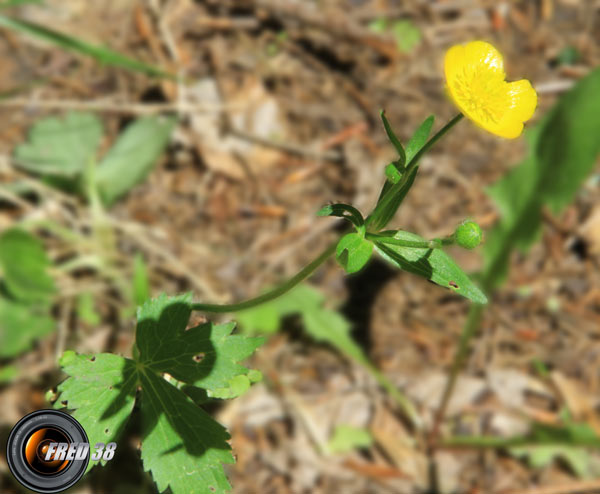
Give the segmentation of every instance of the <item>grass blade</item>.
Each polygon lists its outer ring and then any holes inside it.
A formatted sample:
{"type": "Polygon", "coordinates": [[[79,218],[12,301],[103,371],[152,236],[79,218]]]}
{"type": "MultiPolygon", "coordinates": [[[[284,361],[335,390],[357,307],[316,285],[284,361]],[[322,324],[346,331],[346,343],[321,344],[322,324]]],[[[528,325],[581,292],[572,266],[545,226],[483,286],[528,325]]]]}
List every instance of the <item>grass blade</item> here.
{"type": "Polygon", "coordinates": [[[174,75],[166,72],[156,67],[136,60],[104,47],[91,44],[63,33],[50,29],[38,24],[1,15],[0,16],[0,26],[43,40],[56,46],[94,58],[104,64],[116,66],[154,76],[174,78],[174,75]]]}

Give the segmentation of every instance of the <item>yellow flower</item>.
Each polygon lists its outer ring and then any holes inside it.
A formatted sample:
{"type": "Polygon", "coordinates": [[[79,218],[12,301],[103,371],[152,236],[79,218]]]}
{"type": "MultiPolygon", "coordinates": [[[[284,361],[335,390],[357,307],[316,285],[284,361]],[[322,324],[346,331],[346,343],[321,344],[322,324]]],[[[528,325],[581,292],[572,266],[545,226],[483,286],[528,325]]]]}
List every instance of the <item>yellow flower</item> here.
{"type": "Polygon", "coordinates": [[[532,116],[537,104],[537,94],[527,79],[514,82],[506,82],[502,56],[494,46],[482,41],[475,41],[467,44],[454,46],[448,50],[445,56],[445,76],[450,95],[462,113],[478,125],[491,133],[507,138],[516,138],[521,134],[524,122],[532,116]]]}

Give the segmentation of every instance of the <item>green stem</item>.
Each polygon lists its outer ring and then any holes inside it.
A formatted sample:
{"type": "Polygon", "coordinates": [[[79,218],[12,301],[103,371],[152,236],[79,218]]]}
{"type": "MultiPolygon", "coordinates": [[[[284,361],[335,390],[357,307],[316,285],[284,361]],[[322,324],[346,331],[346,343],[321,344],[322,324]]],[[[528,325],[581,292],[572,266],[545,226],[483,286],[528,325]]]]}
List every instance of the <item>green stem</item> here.
{"type": "Polygon", "coordinates": [[[491,436],[453,436],[439,442],[441,448],[504,448],[528,446],[564,446],[568,444],[569,446],[592,447],[596,448],[600,446],[600,441],[595,437],[585,438],[581,438],[574,442],[566,439],[551,438],[545,439],[524,436],[507,438],[491,436]]]}
{"type": "Polygon", "coordinates": [[[441,239],[436,239],[428,241],[415,241],[399,239],[389,236],[371,233],[368,233],[364,236],[369,240],[381,243],[401,246],[411,248],[419,248],[432,249],[453,244],[454,242],[454,237],[449,237],[441,239]]]}
{"type": "Polygon", "coordinates": [[[400,407],[416,430],[421,430],[423,427],[423,422],[413,403],[397,388],[395,384],[388,379],[382,372],[373,365],[370,361],[367,360],[361,363],[365,368],[373,377],[377,382],[400,407]]]}
{"type": "Polygon", "coordinates": [[[428,141],[417,153],[411,160],[407,166],[407,170],[415,166],[423,155],[442,137],[463,118],[463,114],[459,113],[454,117],[432,137],[428,141]]]}
{"type": "Polygon", "coordinates": [[[433,136],[427,142],[408,163],[405,170],[402,175],[401,179],[388,190],[378,203],[373,211],[367,220],[367,225],[372,227],[371,231],[375,230],[378,231],[385,227],[385,224],[379,224],[380,219],[399,192],[404,188],[416,171],[417,165],[421,157],[442,137],[463,118],[463,114],[459,113],[453,118],[433,136]]]}
{"type": "Polygon", "coordinates": [[[194,303],[190,305],[192,310],[215,313],[224,313],[235,312],[256,306],[274,299],[285,293],[307,278],[335,252],[337,241],[329,246],[314,260],[294,276],[274,289],[257,297],[242,302],[230,304],[212,304],[194,303]]]}
{"type": "Polygon", "coordinates": [[[485,306],[477,304],[472,304],[465,324],[461,333],[458,348],[455,355],[450,372],[435,418],[431,436],[435,440],[438,435],[440,426],[444,418],[451,397],[454,391],[458,376],[464,365],[469,354],[469,344],[479,327],[485,306]]]}

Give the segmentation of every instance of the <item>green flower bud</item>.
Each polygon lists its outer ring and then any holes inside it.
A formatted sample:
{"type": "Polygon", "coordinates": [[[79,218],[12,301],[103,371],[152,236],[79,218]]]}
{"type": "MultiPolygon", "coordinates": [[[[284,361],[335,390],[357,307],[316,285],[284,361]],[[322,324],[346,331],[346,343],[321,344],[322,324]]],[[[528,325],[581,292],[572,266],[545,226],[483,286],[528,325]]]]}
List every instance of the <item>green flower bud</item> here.
{"type": "Polygon", "coordinates": [[[483,241],[483,233],[480,227],[476,222],[469,220],[465,220],[455,229],[454,237],[457,244],[462,247],[468,249],[472,249],[478,246],[483,241]]]}

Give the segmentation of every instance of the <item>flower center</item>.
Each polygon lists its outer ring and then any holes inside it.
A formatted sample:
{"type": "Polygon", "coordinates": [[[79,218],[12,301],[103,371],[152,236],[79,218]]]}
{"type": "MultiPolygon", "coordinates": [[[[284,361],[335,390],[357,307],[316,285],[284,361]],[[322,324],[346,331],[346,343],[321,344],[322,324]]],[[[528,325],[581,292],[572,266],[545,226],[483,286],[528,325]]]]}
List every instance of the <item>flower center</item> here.
{"type": "Polygon", "coordinates": [[[498,124],[502,118],[509,105],[506,84],[504,80],[504,74],[500,71],[493,71],[486,67],[476,67],[470,66],[463,69],[461,73],[456,76],[452,83],[454,95],[461,107],[469,114],[483,122],[498,124]]]}

